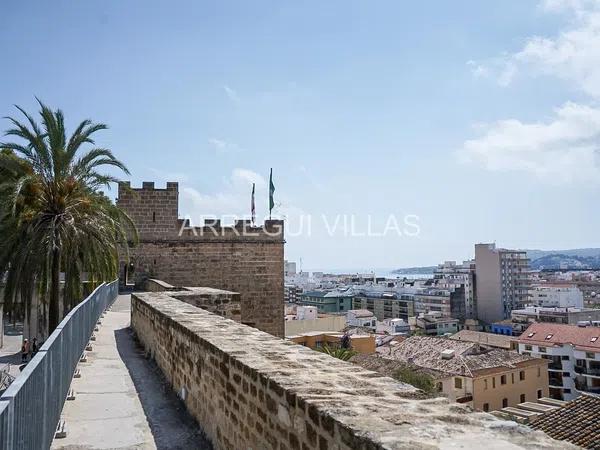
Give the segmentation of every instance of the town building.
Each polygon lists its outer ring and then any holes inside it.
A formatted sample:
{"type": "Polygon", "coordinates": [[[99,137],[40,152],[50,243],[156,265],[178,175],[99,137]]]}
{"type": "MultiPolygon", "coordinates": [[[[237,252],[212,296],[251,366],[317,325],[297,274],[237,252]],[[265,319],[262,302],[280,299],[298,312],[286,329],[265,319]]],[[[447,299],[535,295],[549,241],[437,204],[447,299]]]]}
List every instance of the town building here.
{"type": "Polygon", "coordinates": [[[284,261],[284,274],[287,278],[287,276],[292,276],[296,274],[296,263],[285,260],[284,261]]]}
{"type": "Polygon", "coordinates": [[[376,318],[372,312],[368,310],[362,309],[354,309],[348,311],[346,315],[346,321],[348,326],[361,327],[370,328],[374,330],[376,329],[377,322],[376,318]]]}
{"type": "Polygon", "coordinates": [[[475,343],[438,337],[414,336],[387,348],[378,348],[378,353],[383,357],[393,359],[425,369],[432,373],[439,390],[451,401],[467,404],[477,410],[488,411],[497,410],[528,401],[532,401],[548,395],[548,382],[547,361],[498,348],[491,348],[475,343]]]}
{"type": "Polygon", "coordinates": [[[447,261],[439,265],[434,271],[434,285],[439,288],[456,289],[456,293],[451,300],[451,316],[462,321],[476,318],[476,292],[475,261],[471,260],[458,264],[454,261],[447,261]]]}
{"type": "MultiPolygon", "coordinates": [[[[292,335],[287,337],[290,341],[310,348],[315,350],[324,347],[337,348],[341,347],[342,339],[346,334],[337,332],[310,332],[297,335],[292,335]]],[[[348,334],[350,345],[350,349],[362,354],[373,354],[376,350],[375,336],[366,334],[348,334]]]]}
{"type": "Polygon", "coordinates": [[[518,349],[521,354],[545,358],[548,362],[550,397],[561,400],[571,400],[577,397],[582,391],[600,394],[600,327],[567,325],[546,323],[533,323],[518,339],[518,349]]]}
{"type": "MultiPolygon", "coordinates": [[[[312,312],[308,314],[304,314],[300,311],[300,315],[295,314],[290,316],[286,316],[285,327],[285,336],[287,337],[312,332],[341,332],[347,327],[345,315],[333,314],[319,314],[314,318],[308,318],[313,316],[312,312]]],[[[305,307],[308,308],[317,308],[315,307],[305,307]]]]}
{"type": "Polygon", "coordinates": [[[376,328],[376,332],[391,335],[405,335],[410,333],[411,329],[410,325],[407,322],[400,318],[395,318],[393,319],[385,319],[381,322],[378,322],[376,328]]]}
{"type": "Polygon", "coordinates": [[[542,285],[534,286],[530,291],[530,297],[529,304],[536,306],[549,308],[553,307],[564,308],[583,308],[583,294],[575,285],[560,285],[544,284],[542,285]]]}
{"type": "Polygon", "coordinates": [[[284,301],[287,303],[298,303],[299,295],[303,292],[302,288],[294,284],[290,284],[286,283],[284,286],[284,301]]]}
{"type": "Polygon", "coordinates": [[[409,318],[415,316],[414,305],[414,295],[410,294],[404,294],[392,292],[384,292],[380,293],[370,292],[360,292],[353,297],[353,309],[365,309],[372,312],[379,321],[389,319],[400,318],[407,322],[409,318]]]}
{"type": "Polygon", "coordinates": [[[451,317],[452,311],[451,305],[452,301],[452,291],[448,289],[426,288],[414,295],[414,310],[416,315],[433,312],[439,312],[444,316],[451,317]]]}
{"type": "Polygon", "coordinates": [[[600,309],[586,308],[548,308],[531,306],[521,309],[513,310],[511,314],[512,321],[513,335],[520,335],[534,322],[553,323],[575,325],[579,324],[583,325],[587,323],[589,325],[600,324],[600,309]]]}
{"type": "Polygon", "coordinates": [[[475,244],[475,267],[477,310],[477,318],[485,323],[489,324],[509,318],[512,310],[523,307],[527,304],[530,286],[529,261],[525,251],[513,250],[498,248],[493,243],[475,244]]]}
{"type": "Polygon", "coordinates": [[[459,325],[459,321],[460,320],[445,316],[438,312],[432,312],[428,313],[422,313],[415,318],[415,326],[427,335],[440,336],[448,334],[453,334],[458,332],[459,325]]]}
{"type": "Polygon", "coordinates": [[[296,320],[312,320],[317,319],[318,315],[318,308],[311,306],[305,306],[298,305],[296,308],[296,320]]]}
{"type": "Polygon", "coordinates": [[[501,335],[512,336],[516,335],[514,329],[514,325],[511,319],[507,319],[492,323],[490,329],[492,334],[497,334],[501,335]]]}
{"type": "Polygon", "coordinates": [[[299,304],[309,306],[316,306],[320,313],[345,313],[352,308],[352,302],[353,294],[349,292],[336,291],[310,291],[302,293],[300,296],[299,304]]]}
{"type": "Polygon", "coordinates": [[[450,339],[475,343],[483,345],[488,347],[499,348],[506,350],[517,350],[516,340],[510,337],[486,332],[474,331],[464,329],[451,336],[450,339]]]}

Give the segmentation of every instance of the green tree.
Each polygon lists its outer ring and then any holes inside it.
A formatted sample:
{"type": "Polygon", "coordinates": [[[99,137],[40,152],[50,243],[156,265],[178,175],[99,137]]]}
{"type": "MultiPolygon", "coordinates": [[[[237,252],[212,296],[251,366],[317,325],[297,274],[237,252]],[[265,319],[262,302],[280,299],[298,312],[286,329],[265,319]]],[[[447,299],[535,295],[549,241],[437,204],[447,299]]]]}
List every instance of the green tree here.
{"type": "Polygon", "coordinates": [[[429,394],[433,394],[437,392],[437,389],[435,381],[431,376],[424,373],[420,373],[417,371],[409,367],[406,367],[399,369],[393,374],[393,378],[405,383],[409,384],[429,394]]]}
{"type": "Polygon", "coordinates": [[[96,148],[92,135],[108,127],[85,120],[80,123],[68,139],[61,110],[53,111],[38,100],[41,123],[37,123],[25,110],[16,106],[26,119],[22,122],[7,116],[12,126],[5,134],[17,140],[0,144],[3,149],[0,155],[0,272],[5,275],[4,301],[10,306],[18,299],[28,305],[35,291],[48,300],[48,326],[50,334],[60,322],[60,274],[64,271],[64,310],[65,314],[80,300],[83,290],[82,277],[85,272],[92,285],[115,279],[118,273],[119,251],[127,252],[127,236],[138,237],[131,219],[107,198],[100,189],[110,187],[110,183],[119,181],[113,176],[100,171],[111,166],[127,174],[128,170],[108,148],[96,148]]]}

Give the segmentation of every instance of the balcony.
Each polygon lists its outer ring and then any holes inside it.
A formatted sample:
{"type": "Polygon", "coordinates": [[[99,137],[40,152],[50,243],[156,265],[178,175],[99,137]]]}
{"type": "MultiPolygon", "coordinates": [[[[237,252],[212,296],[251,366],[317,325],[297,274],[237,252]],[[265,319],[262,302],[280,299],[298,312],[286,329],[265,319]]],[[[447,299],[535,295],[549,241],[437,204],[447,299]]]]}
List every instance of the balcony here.
{"type": "Polygon", "coordinates": [[[459,398],[456,398],[456,402],[459,403],[468,403],[472,401],[473,401],[473,395],[469,393],[468,393],[463,396],[459,398]]]}
{"type": "Polygon", "coordinates": [[[589,366],[579,365],[575,365],[574,369],[576,373],[583,375],[585,375],[595,377],[600,377],[600,366],[596,365],[588,367],[589,366]]]}

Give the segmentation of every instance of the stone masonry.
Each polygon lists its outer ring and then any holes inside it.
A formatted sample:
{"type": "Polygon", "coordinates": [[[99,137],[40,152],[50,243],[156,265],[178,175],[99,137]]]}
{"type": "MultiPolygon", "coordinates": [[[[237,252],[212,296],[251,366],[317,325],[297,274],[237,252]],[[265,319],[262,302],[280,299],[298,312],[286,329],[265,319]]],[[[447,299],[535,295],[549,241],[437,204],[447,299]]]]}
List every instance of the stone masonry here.
{"type": "Polygon", "coordinates": [[[486,413],[472,413],[467,406],[448,403],[444,398],[424,399],[415,388],[354,365],[284,340],[177,300],[168,291],[137,293],[132,296],[132,326],[138,338],[218,450],[305,450],[309,449],[328,450],[421,449],[479,448],[483,445],[490,449],[574,449],[569,444],[552,440],[545,435],[513,422],[502,421],[486,413]]]}
{"type": "Polygon", "coordinates": [[[206,221],[204,227],[192,227],[178,216],[178,183],[168,182],[165,189],[155,188],[154,183],[144,182],[141,188],[132,188],[128,182],[121,182],[119,186],[117,205],[129,215],[137,226],[139,234],[139,244],[130,250],[133,273],[122,261],[121,266],[121,281],[143,286],[148,278],[156,278],[176,286],[208,286],[240,293],[242,322],[277,336],[284,336],[283,302],[284,294],[284,221],[269,220],[261,227],[252,227],[248,221],[237,221],[234,227],[223,227],[218,220],[206,221]]]}

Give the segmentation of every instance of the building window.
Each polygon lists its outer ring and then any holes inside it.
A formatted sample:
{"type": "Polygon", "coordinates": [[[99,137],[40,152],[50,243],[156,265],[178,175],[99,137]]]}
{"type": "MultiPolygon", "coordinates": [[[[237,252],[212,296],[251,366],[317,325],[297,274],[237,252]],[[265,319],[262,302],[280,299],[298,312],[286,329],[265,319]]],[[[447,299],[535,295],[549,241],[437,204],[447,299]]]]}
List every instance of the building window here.
{"type": "Polygon", "coordinates": [[[563,391],[565,394],[569,394],[571,393],[571,389],[567,388],[563,389],[563,391]]]}
{"type": "Polygon", "coordinates": [[[537,369],[537,376],[540,377],[541,375],[541,369],[539,366],[537,369]]]}
{"type": "Polygon", "coordinates": [[[525,379],[525,371],[520,371],[519,373],[519,377],[520,381],[526,380],[525,379]]]}
{"type": "Polygon", "coordinates": [[[568,355],[562,355],[561,358],[561,360],[567,360],[567,362],[570,358],[568,355]]]}
{"type": "Polygon", "coordinates": [[[507,383],[506,376],[507,375],[503,375],[500,377],[500,381],[502,385],[505,385],[507,383]]]}
{"type": "Polygon", "coordinates": [[[591,352],[586,352],[586,358],[591,359],[595,359],[595,354],[591,352]]]}
{"type": "Polygon", "coordinates": [[[437,389],[439,392],[443,392],[443,384],[440,382],[438,382],[437,385],[437,389]]]}
{"type": "Polygon", "coordinates": [[[524,403],[526,400],[526,396],[525,394],[521,394],[520,397],[520,403],[524,403]]]}
{"type": "Polygon", "coordinates": [[[538,399],[542,398],[542,391],[540,388],[537,392],[537,397],[538,399]]]}
{"type": "Polygon", "coordinates": [[[483,406],[483,411],[488,412],[489,412],[489,403],[484,403],[483,406]]]}
{"type": "Polygon", "coordinates": [[[502,407],[505,408],[508,406],[508,402],[507,398],[504,398],[502,401],[502,407]]]}
{"type": "Polygon", "coordinates": [[[496,386],[495,376],[494,378],[493,376],[492,381],[492,388],[495,388],[496,386]]]}
{"type": "Polygon", "coordinates": [[[316,341],[315,343],[315,347],[317,348],[321,348],[322,346],[322,341],[316,341]]]}
{"type": "Polygon", "coordinates": [[[542,353],[546,353],[546,347],[544,347],[540,346],[539,348],[539,352],[542,353]]]}
{"type": "Polygon", "coordinates": [[[488,388],[488,380],[486,379],[484,379],[484,390],[487,390],[488,388]]]}
{"type": "Polygon", "coordinates": [[[454,380],[454,384],[456,389],[461,389],[462,387],[462,379],[457,377],[454,380]]]}
{"type": "Polygon", "coordinates": [[[564,372],[562,373],[563,377],[570,377],[570,372],[564,372]]]}
{"type": "Polygon", "coordinates": [[[525,350],[530,351],[532,350],[532,346],[530,345],[525,345],[525,350]]]}
{"type": "Polygon", "coordinates": [[[514,373],[511,373],[511,383],[514,384],[515,382],[515,378],[514,373]]]}

